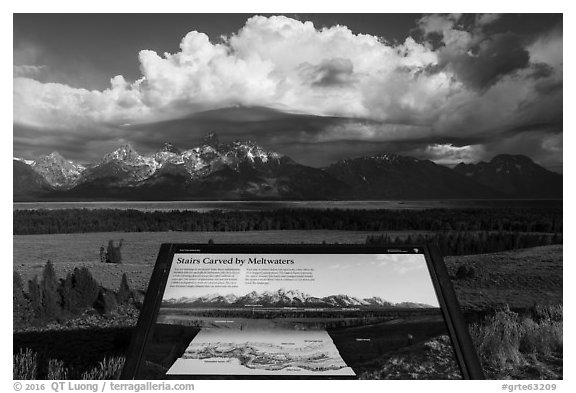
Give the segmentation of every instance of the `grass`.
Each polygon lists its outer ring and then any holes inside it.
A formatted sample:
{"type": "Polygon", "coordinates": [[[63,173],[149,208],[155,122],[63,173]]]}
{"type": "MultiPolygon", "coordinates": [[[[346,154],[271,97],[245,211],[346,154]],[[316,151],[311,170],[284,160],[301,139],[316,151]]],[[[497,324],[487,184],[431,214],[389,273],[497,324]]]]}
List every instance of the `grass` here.
{"type": "MultiPolygon", "coordinates": [[[[445,257],[445,262],[453,283],[458,300],[463,309],[480,311],[502,309],[507,305],[512,309],[532,309],[536,303],[544,307],[563,303],[563,245],[552,245],[497,253],[466,256],[445,257]],[[464,269],[473,270],[474,274],[463,277],[457,272],[464,269]]],[[[554,312],[553,309],[546,308],[543,312],[554,312]]]]}
{"type": "Polygon", "coordinates": [[[18,353],[13,356],[13,379],[18,380],[32,380],[36,379],[38,370],[38,358],[37,354],[28,349],[21,349],[18,353]]]}
{"type": "Polygon", "coordinates": [[[536,379],[551,379],[562,378],[563,327],[562,316],[562,305],[548,307],[538,306],[534,309],[532,315],[520,315],[507,309],[500,310],[480,323],[471,325],[470,332],[473,341],[486,374],[489,379],[525,378],[536,379]]]}
{"type": "Polygon", "coordinates": [[[75,368],[67,368],[62,360],[54,359],[49,359],[47,363],[47,375],[38,375],[41,368],[38,355],[29,349],[21,349],[18,353],[13,356],[13,380],[33,380],[37,379],[56,380],[76,379],[87,380],[110,380],[119,379],[125,360],[123,356],[110,357],[106,357],[93,368],[80,374],[75,368]]]}
{"type": "Polygon", "coordinates": [[[46,379],[51,380],[64,380],[68,379],[68,370],[65,366],[63,361],[56,359],[50,359],[48,363],[48,373],[46,379]]]}
{"type": "Polygon", "coordinates": [[[107,358],[99,362],[97,366],[89,371],[82,374],[81,379],[84,380],[111,380],[119,378],[125,361],[125,357],[113,357],[107,358]]]}
{"type": "Polygon", "coordinates": [[[462,377],[454,356],[449,337],[446,335],[440,335],[429,339],[422,343],[418,343],[411,346],[402,348],[381,361],[376,370],[364,371],[358,374],[359,379],[461,379],[462,377]]]}

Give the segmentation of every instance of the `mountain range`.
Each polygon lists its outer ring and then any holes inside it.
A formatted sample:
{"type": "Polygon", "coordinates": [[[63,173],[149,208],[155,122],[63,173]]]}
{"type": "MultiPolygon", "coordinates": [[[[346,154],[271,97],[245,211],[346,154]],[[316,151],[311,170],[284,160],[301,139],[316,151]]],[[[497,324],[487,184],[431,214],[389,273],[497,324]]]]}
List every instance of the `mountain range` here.
{"type": "Polygon", "coordinates": [[[344,294],[325,296],[327,297],[315,297],[297,290],[292,290],[280,289],[276,291],[266,291],[262,293],[254,291],[242,296],[213,294],[197,297],[186,297],[167,299],[162,302],[162,306],[177,307],[204,307],[208,306],[217,307],[236,307],[253,306],[276,307],[349,307],[406,308],[431,308],[432,306],[420,303],[407,302],[397,303],[392,303],[384,300],[379,297],[364,298],[362,299],[344,294]]]}
{"type": "Polygon", "coordinates": [[[562,198],[562,176],[537,165],[529,157],[514,155],[499,155],[489,162],[474,164],[460,164],[453,169],[436,164],[431,161],[393,154],[386,154],[341,160],[325,168],[314,168],[302,165],[282,154],[266,150],[252,141],[221,143],[215,133],[209,133],[199,146],[183,151],[168,143],[152,155],[140,155],[129,143],[106,155],[99,162],[83,165],[66,159],[56,152],[32,161],[19,158],[13,158],[13,201],[70,200],[86,201],[99,200],[355,200],[420,199],[562,198]]]}

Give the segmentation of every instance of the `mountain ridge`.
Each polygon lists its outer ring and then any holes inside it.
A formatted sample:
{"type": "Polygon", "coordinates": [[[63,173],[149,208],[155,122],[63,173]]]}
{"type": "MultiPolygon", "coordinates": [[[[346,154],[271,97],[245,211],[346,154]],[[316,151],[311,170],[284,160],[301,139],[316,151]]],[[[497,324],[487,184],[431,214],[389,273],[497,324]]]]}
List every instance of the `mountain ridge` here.
{"type": "MultiPolygon", "coordinates": [[[[88,200],[110,199],[127,200],[192,200],[196,199],[237,200],[319,200],[338,199],[342,200],[393,199],[487,199],[512,197],[517,198],[534,197],[534,191],[553,183],[556,190],[562,177],[541,167],[525,156],[501,155],[495,157],[490,163],[460,164],[451,169],[428,160],[388,153],[340,160],[325,168],[319,169],[299,164],[287,156],[264,148],[250,140],[221,143],[215,133],[208,133],[200,145],[183,151],[167,141],[154,153],[142,155],[128,143],[103,156],[98,163],[81,165],[66,159],[56,152],[32,161],[14,157],[14,176],[26,178],[37,186],[27,187],[24,180],[15,179],[13,194],[15,199],[88,200]],[[515,171],[516,166],[528,168],[532,176],[519,181],[509,180],[504,176],[515,171]],[[496,182],[476,174],[492,172],[495,165],[501,166],[496,182]],[[22,165],[29,167],[46,182],[48,186],[27,171],[22,165]],[[512,190],[509,184],[521,184],[512,190]]],[[[552,197],[561,198],[557,192],[552,197]]]]}
{"type": "Polygon", "coordinates": [[[522,155],[501,154],[492,158],[489,162],[481,161],[475,164],[469,164],[461,163],[454,167],[454,171],[475,181],[488,187],[501,190],[508,195],[515,197],[530,198],[562,198],[563,188],[562,179],[562,175],[548,170],[538,165],[526,156],[522,155]]]}

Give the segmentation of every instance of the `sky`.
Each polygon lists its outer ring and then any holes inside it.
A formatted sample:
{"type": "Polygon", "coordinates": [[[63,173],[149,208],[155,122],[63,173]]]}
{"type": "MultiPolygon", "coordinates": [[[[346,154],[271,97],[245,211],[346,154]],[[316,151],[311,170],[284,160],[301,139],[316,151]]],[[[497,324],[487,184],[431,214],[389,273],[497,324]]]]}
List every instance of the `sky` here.
{"type": "MultiPolygon", "coordinates": [[[[210,294],[243,296],[253,291],[260,293],[265,291],[296,290],[312,296],[319,297],[342,294],[364,299],[376,296],[393,303],[406,302],[416,302],[438,307],[438,302],[423,254],[270,254],[265,256],[270,259],[293,259],[295,264],[285,265],[271,265],[201,264],[178,264],[173,262],[163,299],[204,296],[210,294]],[[194,286],[188,288],[170,285],[175,275],[183,275],[175,272],[175,268],[187,270],[206,269],[239,269],[238,288],[209,288],[194,286]],[[270,281],[267,285],[245,284],[246,269],[264,269],[313,269],[313,280],[301,281],[270,281]]],[[[226,255],[206,254],[175,254],[173,259],[194,257],[202,261],[207,257],[214,259],[228,259],[232,256],[247,261],[251,257],[262,257],[261,255],[241,254],[226,255]]]]}
{"type": "Polygon", "coordinates": [[[57,151],[70,160],[92,162],[127,142],[144,154],[158,150],[166,140],[185,150],[198,145],[207,132],[216,132],[222,142],[251,139],[266,148],[286,155],[303,164],[322,168],[339,159],[387,152],[408,155],[446,165],[490,159],[499,153],[525,154],[549,169],[562,172],[563,132],[563,29],[562,14],[298,14],[274,15],[218,14],[15,14],[13,20],[13,155],[29,159],[57,151]]]}

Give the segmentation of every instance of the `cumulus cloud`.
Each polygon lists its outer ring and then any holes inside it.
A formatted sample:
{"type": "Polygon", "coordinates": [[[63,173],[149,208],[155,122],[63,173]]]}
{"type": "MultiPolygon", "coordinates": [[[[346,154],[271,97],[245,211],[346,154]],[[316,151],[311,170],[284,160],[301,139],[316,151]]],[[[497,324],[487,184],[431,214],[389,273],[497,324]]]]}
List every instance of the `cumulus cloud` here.
{"type": "Polygon", "coordinates": [[[73,89],[61,84],[33,84],[28,81],[15,81],[15,94],[18,107],[28,107],[19,111],[18,120],[29,124],[57,124],[77,126],[69,117],[77,117],[81,120],[114,122],[132,116],[145,121],[234,105],[265,106],[297,113],[306,113],[323,116],[333,115],[387,119],[395,109],[384,106],[392,101],[403,112],[421,111],[413,96],[406,96],[397,103],[394,96],[400,91],[411,92],[410,86],[399,86],[395,80],[401,79],[403,84],[413,84],[417,90],[427,83],[417,72],[436,63],[436,56],[430,48],[409,38],[403,44],[396,47],[384,43],[379,37],[354,33],[344,26],[316,29],[312,23],[297,21],[283,16],[265,17],[257,16],[249,19],[239,32],[226,38],[223,43],[212,43],[204,33],[192,31],[182,39],[179,52],[159,54],[150,50],[142,50],[138,55],[142,77],[129,84],[120,76],[112,78],[110,88],[103,91],[73,89]],[[376,97],[373,87],[375,83],[392,90],[379,92],[384,105],[373,102],[376,97]],[[63,99],[70,102],[70,106],[61,106],[59,111],[51,110],[61,105],[63,99]]]}
{"type": "Polygon", "coordinates": [[[318,86],[324,86],[328,87],[333,86],[344,86],[353,84],[356,79],[353,73],[353,64],[351,60],[347,59],[336,58],[334,59],[322,61],[319,65],[304,64],[300,65],[301,73],[303,74],[303,78],[308,80],[310,84],[318,86]]]}
{"type": "Polygon", "coordinates": [[[413,274],[417,271],[422,271],[426,270],[426,263],[422,256],[417,254],[384,254],[375,256],[377,260],[375,264],[378,266],[384,267],[390,271],[400,275],[404,275],[409,273],[413,274]]]}
{"type": "MultiPolygon", "coordinates": [[[[141,77],[132,82],[120,75],[111,78],[108,89],[92,90],[72,87],[62,83],[45,83],[35,78],[43,66],[31,65],[14,66],[14,122],[25,127],[92,133],[98,129],[120,128],[125,124],[151,123],[179,118],[204,111],[235,106],[272,108],[287,113],[325,117],[334,116],[349,120],[333,123],[315,131],[295,129],[294,133],[312,143],[351,140],[380,142],[429,138],[469,138],[494,135],[540,122],[552,123],[561,121],[562,85],[562,32],[554,29],[542,36],[529,39],[507,32],[489,34],[484,30],[499,21],[500,15],[485,14],[476,16],[467,26],[460,14],[428,15],[417,21],[421,38],[407,37],[403,43],[391,44],[377,36],[353,33],[347,26],[316,27],[311,23],[280,16],[250,18],[240,30],[214,43],[202,32],[193,31],[183,36],[177,53],[160,53],[150,50],[141,50],[138,55],[141,77]]],[[[473,152],[442,143],[430,146],[429,155],[446,154],[454,158],[473,152]]]]}

